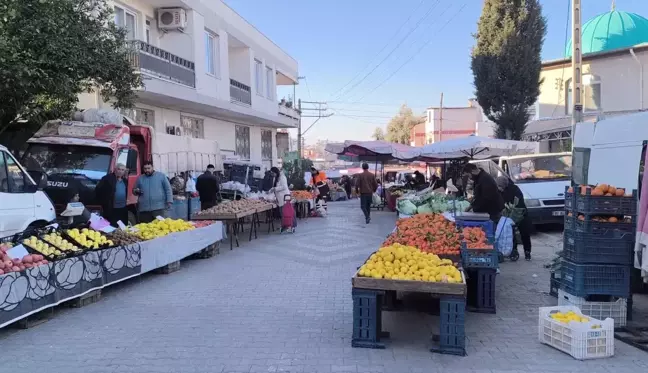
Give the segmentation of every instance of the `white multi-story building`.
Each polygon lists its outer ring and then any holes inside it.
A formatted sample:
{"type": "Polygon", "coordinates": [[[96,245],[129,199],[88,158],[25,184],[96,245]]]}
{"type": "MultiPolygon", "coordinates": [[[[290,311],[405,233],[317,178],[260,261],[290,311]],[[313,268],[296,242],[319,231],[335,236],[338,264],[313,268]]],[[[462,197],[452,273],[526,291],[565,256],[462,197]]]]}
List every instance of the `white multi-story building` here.
{"type": "MultiPolygon", "coordinates": [[[[116,0],[111,2],[115,11],[115,23],[127,29],[133,48],[133,65],[143,76],[144,87],[140,89],[135,107],[126,114],[140,124],[148,124],[160,132],[217,140],[224,157],[251,161],[268,167],[278,163],[277,144],[277,129],[296,128],[300,116],[290,103],[280,102],[277,98],[277,86],[298,84],[298,65],[296,61],[247,21],[220,0],[116,0]]],[[[80,109],[108,106],[97,93],[80,96],[80,109]]]]}

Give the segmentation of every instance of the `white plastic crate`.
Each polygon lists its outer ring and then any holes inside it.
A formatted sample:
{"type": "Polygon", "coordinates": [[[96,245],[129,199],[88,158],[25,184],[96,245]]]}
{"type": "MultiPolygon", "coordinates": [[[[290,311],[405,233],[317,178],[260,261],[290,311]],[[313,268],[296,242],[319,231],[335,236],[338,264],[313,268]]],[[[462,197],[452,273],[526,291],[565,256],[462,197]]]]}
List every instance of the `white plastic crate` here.
{"type": "Polygon", "coordinates": [[[597,320],[591,317],[589,322],[575,322],[563,323],[550,318],[550,314],[560,312],[565,313],[572,311],[579,315],[584,316],[577,307],[569,306],[558,306],[556,307],[540,307],[539,312],[539,341],[569,354],[576,359],[581,360],[610,357],[614,355],[614,321],[609,318],[603,321],[597,320]]]}
{"type": "Polygon", "coordinates": [[[579,308],[583,314],[599,320],[603,320],[607,318],[613,318],[615,327],[627,326],[627,299],[623,298],[619,298],[615,301],[609,302],[587,302],[584,298],[573,295],[563,290],[559,290],[558,295],[558,306],[574,306],[579,308]]]}

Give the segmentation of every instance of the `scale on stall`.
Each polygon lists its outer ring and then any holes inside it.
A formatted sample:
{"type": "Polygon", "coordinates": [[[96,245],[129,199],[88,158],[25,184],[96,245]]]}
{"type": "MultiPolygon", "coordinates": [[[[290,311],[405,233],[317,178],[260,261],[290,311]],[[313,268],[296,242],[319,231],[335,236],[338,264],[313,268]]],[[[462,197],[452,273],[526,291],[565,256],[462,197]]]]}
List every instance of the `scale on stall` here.
{"type": "Polygon", "coordinates": [[[86,223],[90,219],[91,213],[86,208],[83,203],[79,202],[71,202],[67,204],[67,205],[65,210],[61,213],[61,217],[67,218],[66,224],[71,225],[79,222],[86,223]]]}

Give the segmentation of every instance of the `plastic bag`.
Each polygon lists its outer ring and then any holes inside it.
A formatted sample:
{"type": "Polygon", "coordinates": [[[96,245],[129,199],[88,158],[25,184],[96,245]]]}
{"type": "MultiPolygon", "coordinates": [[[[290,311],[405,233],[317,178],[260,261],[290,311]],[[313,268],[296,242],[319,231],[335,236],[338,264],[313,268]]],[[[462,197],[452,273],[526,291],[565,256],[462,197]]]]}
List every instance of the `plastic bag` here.
{"type": "Polygon", "coordinates": [[[509,256],[512,252],[514,244],[514,236],[513,221],[509,218],[503,217],[499,220],[495,234],[495,245],[498,251],[505,256],[509,256]]]}
{"type": "Polygon", "coordinates": [[[376,193],[375,192],[372,196],[372,204],[375,206],[377,206],[381,204],[382,202],[381,197],[376,193]]]}
{"type": "Polygon", "coordinates": [[[417,213],[417,207],[409,200],[404,199],[406,200],[399,200],[397,206],[397,210],[401,213],[405,215],[413,215],[417,213]]]}

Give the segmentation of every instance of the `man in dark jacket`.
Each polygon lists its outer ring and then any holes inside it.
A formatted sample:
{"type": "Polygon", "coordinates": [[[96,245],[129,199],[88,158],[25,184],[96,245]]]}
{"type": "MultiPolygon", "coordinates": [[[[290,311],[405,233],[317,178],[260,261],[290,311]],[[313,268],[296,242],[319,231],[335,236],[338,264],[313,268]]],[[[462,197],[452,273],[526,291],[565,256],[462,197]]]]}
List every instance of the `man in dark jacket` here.
{"type": "Polygon", "coordinates": [[[463,171],[464,175],[470,176],[473,181],[473,199],[470,206],[467,211],[471,210],[476,213],[485,213],[489,214],[491,220],[497,225],[504,207],[504,202],[493,177],[482,169],[471,163],[464,165],[463,171]]]}
{"type": "Polygon", "coordinates": [[[201,205],[201,210],[206,210],[216,205],[219,197],[219,185],[218,178],[214,175],[215,167],[210,164],[205,172],[197,178],[196,186],[196,190],[199,194],[201,205]]]}
{"type": "MultiPolygon", "coordinates": [[[[521,220],[515,222],[520,234],[520,236],[524,250],[526,260],[531,260],[531,239],[532,223],[527,213],[527,209],[524,201],[524,197],[522,192],[518,186],[511,182],[509,178],[504,176],[499,176],[496,181],[499,190],[502,195],[504,203],[512,205],[517,197],[517,203],[514,207],[523,211],[521,220]]],[[[514,250],[518,250],[516,246],[514,250]]]]}
{"type": "Polygon", "coordinates": [[[371,220],[370,216],[370,212],[372,201],[373,194],[377,190],[378,186],[375,176],[370,172],[368,170],[370,166],[366,163],[362,163],[363,172],[357,175],[356,190],[360,197],[361,208],[365,216],[366,224],[369,224],[371,220]]]}
{"type": "Polygon", "coordinates": [[[120,221],[125,224],[128,224],[128,211],[127,207],[128,185],[128,179],[126,173],[126,166],[120,163],[115,166],[114,172],[106,175],[100,180],[95,189],[96,199],[100,202],[102,209],[102,216],[108,220],[112,226],[117,227],[117,222],[120,221]]]}

